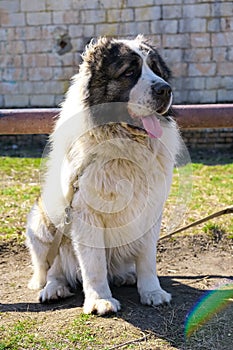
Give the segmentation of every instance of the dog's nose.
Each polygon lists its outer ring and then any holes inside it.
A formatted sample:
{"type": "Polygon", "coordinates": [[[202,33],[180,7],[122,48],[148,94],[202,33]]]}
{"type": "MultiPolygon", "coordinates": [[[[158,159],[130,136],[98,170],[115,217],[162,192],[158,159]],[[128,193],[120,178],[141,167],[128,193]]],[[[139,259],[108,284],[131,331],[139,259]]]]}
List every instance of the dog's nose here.
{"type": "Polygon", "coordinates": [[[158,96],[163,98],[167,98],[171,96],[172,90],[169,84],[161,82],[160,82],[152,85],[152,89],[154,93],[158,96]]]}

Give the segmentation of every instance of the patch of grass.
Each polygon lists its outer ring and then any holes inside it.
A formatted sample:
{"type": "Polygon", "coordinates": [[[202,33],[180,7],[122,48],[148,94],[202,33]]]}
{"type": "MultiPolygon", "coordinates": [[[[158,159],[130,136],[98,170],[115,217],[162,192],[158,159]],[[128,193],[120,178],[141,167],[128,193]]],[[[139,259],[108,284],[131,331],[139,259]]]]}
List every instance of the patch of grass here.
{"type": "Polygon", "coordinates": [[[80,317],[75,319],[72,323],[69,328],[66,328],[66,329],[59,332],[59,334],[63,339],[65,338],[72,344],[78,346],[82,345],[84,349],[89,345],[93,344],[97,344],[101,343],[96,340],[95,332],[90,328],[90,322],[89,320],[95,316],[82,314],[81,313],[80,317]]]}
{"type": "Polygon", "coordinates": [[[77,318],[73,323],[69,324],[61,330],[54,331],[51,338],[51,333],[43,336],[40,330],[41,324],[38,320],[30,318],[13,323],[6,326],[1,326],[0,331],[1,331],[0,342],[0,350],[11,349],[11,350],[28,349],[48,350],[59,349],[76,349],[76,348],[85,350],[87,346],[90,348],[91,344],[96,344],[96,340],[95,336],[88,325],[84,320],[86,316],[84,318],[81,314],[80,318],[77,318]]]}
{"type": "Polygon", "coordinates": [[[5,240],[16,239],[19,243],[24,240],[23,234],[25,230],[26,217],[33,203],[40,192],[39,177],[40,159],[24,158],[16,158],[2,157],[0,160],[0,206],[1,210],[0,231],[0,240],[5,240]]]}
{"type": "Polygon", "coordinates": [[[35,320],[27,319],[29,320],[18,321],[13,324],[5,326],[1,326],[1,332],[2,336],[0,338],[0,350],[11,349],[11,350],[28,349],[49,349],[46,344],[46,340],[38,338],[37,333],[31,331],[37,326],[35,320]]]}
{"type": "Polygon", "coordinates": [[[208,223],[204,225],[203,230],[206,233],[210,236],[213,241],[218,242],[223,238],[221,237],[225,234],[225,230],[219,225],[211,223],[208,223]]]}
{"type": "MultiPolygon", "coordinates": [[[[182,185],[178,169],[174,175],[172,189],[167,203],[165,207],[164,227],[170,231],[175,228],[188,224],[232,204],[233,172],[233,163],[231,164],[217,165],[211,166],[198,163],[194,163],[192,166],[192,173],[188,172],[186,177],[183,176],[182,181],[186,181],[188,185],[187,187],[182,189],[182,185]],[[182,194],[186,189],[187,193],[182,194]]],[[[227,234],[233,232],[233,224],[232,215],[228,214],[209,221],[207,225],[200,225],[186,231],[184,232],[194,234],[206,232],[204,227],[211,227],[211,225],[220,227],[221,231],[227,234]]]]}

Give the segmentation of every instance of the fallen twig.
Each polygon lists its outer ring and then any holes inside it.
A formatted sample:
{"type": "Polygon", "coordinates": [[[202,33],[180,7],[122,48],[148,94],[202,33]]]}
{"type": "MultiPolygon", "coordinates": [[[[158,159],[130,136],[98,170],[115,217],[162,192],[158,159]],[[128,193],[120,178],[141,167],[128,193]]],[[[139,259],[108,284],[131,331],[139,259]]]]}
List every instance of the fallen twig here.
{"type": "Polygon", "coordinates": [[[230,207],[226,207],[226,208],[214,213],[196,221],[190,224],[180,228],[170,233],[160,237],[160,240],[162,240],[166,238],[169,238],[177,233],[179,233],[189,228],[193,227],[209,220],[220,216],[225,214],[229,214],[233,213],[233,206],[228,206],[230,207]]]}
{"type": "Polygon", "coordinates": [[[130,344],[136,343],[146,340],[150,335],[150,333],[146,334],[142,333],[144,334],[143,337],[133,340],[128,341],[114,346],[108,349],[111,350],[112,350],[120,348],[126,346],[130,344]]]}

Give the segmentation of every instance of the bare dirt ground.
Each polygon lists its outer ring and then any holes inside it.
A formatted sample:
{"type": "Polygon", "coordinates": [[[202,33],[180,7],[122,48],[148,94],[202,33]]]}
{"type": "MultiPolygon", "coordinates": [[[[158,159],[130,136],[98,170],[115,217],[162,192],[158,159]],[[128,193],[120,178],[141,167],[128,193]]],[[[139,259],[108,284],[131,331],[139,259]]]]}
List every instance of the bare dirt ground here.
{"type": "MultiPolygon", "coordinates": [[[[120,300],[123,309],[115,315],[104,317],[95,316],[89,320],[94,333],[99,339],[101,345],[91,345],[85,348],[90,349],[114,349],[118,348],[149,349],[202,349],[229,350],[233,348],[233,305],[232,300],[225,309],[217,313],[188,340],[184,338],[184,327],[186,315],[205,292],[226,284],[233,284],[233,240],[223,236],[219,237],[201,236],[178,236],[173,239],[161,241],[158,248],[158,271],[163,288],[172,293],[173,297],[171,305],[155,307],[147,307],[140,304],[136,287],[112,287],[113,295],[120,300]]],[[[59,329],[66,326],[70,321],[82,313],[83,296],[81,290],[77,290],[77,295],[68,299],[51,304],[43,305],[38,303],[36,292],[27,289],[27,284],[31,274],[30,259],[26,248],[13,243],[11,244],[1,244],[0,249],[0,273],[1,277],[0,294],[1,298],[0,311],[0,326],[29,317],[39,322],[40,328],[36,331],[50,338],[59,329]]]]}

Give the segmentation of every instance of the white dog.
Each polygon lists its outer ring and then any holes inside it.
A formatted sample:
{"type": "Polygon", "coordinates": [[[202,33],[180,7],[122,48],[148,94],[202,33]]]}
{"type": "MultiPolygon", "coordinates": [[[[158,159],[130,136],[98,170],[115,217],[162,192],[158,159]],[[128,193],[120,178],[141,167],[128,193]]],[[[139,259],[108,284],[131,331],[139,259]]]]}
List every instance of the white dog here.
{"type": "Polygon", "coordinates": [[[33,207],[28,219],[27,232],[27,244],[31,254],[34,271],[29,287],[33,289],[40,289],[40,301],[45,302],[51,300],[70,296],[78,281],[82,283],[85,296],[84,313],[96,312],[101,315],[111,312],[117,312],[120,308],[120,302],[113,298],[109,286],[109,282],[119,284],[132,284],[136,282],[141,302],[148,305],[157,305],[171,300],[171,295],[161,288],[156,272],[156,245],[159,235],[163,206],[168,194],[171,183],[174,163],[180,147],[180,137],[175,123],[171,117],[172,90],[168,82],[170,72],[155,48],[139,35],[135,40],[121,40],[101,38],[95,43],[91,42],[83,55],[83,62],[80,66],[79,74],[74,77],[51,138],[51,149],[41,197],[33,207]]]}

